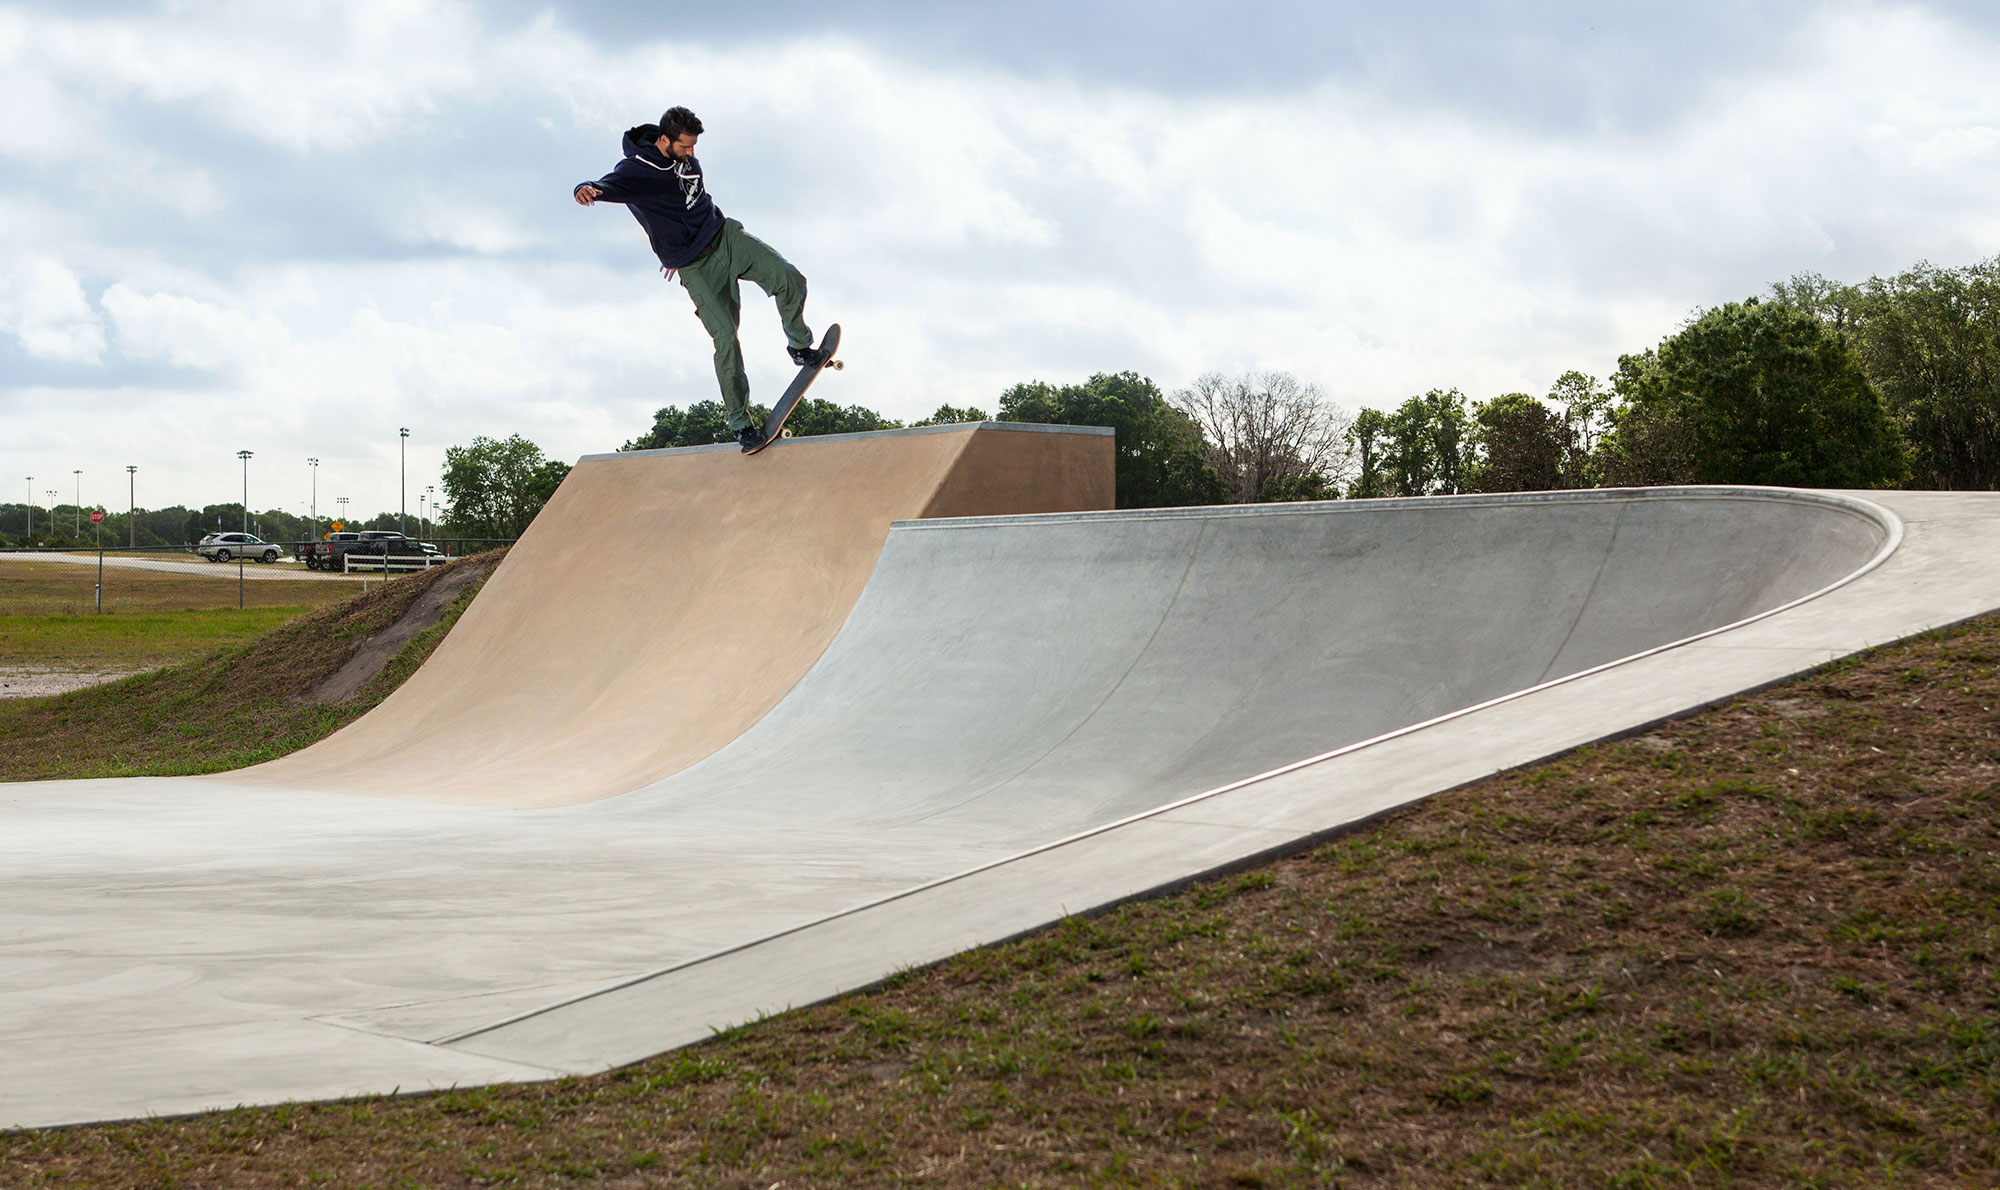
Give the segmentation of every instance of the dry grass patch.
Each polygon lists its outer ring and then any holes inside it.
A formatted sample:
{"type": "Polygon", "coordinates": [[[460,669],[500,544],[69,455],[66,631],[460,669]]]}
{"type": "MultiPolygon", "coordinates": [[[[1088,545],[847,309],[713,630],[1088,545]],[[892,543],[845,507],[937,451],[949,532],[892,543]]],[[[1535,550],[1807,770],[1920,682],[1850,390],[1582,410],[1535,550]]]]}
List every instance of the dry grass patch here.
{"type": "Polygon", "coordinates": [[[1446,795],[1286,860],[900,975],[875,990],[771,1019],[602,1077],[389,1100],[238,1110],[193,1119],[0,1136],[0,1183],[136,1186],[1175,1185],[1198,1186],[1966,1186],[2000,1181],[2000,982],[2000,620],[1990,619],[1838,664],[1784,688],[1446,795]]]}
{"type": "Polygon", "coordinates": [[[281,756],[320,739],[374,707],[429,655],[476,593],[477,584],[467,589],[436,625],[414,638],[385,668],[351,697],[329,705],[306,700],[306,693],[341,667],[363,640],[394,623],[430,586],[460,566],[491,566],[497,554],[486,554],[371,586],[359,597],[350,584],[261,582],[248,587],[317,587],[344,596],[343,601],[306,614],[270,607],[283,623],[248,642],[211,651],[195,660],[62,696],[0,702],[0,780],[196,774],[238,768],[281,756]]]}

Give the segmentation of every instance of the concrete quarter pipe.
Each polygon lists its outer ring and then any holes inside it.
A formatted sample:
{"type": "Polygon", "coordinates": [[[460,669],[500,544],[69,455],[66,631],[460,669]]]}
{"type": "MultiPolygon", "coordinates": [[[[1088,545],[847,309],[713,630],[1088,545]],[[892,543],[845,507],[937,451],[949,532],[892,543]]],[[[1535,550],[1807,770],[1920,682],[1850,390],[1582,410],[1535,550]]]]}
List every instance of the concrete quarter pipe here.
{"type": "Polygon", "coordinates": [[[1131,512],[1060,512],[1104,500],[1109,441],[1086,434],[963,429],[784,443],[764,455],[840,496],[791,531],[851,523],[847,539],[732,587],[734,535],[668,512],[728,484],[729,451],[587,459],[427,668],[367,720],[296,758],[217,779],[0,786],[0,1046],[0,1123],[46,1123],[600,1070],[1073,913],[1289,847],[1436,791],[1773,681],[1840,654],[2000,606],[2000,500],[1984,495],[1675,489],[1131,512]],[[682,537],[627,577],[602,571],[597,520],[641,487],[682,537]],[[761,654],[703,640],[759,597],[815,609],[761,654]],[[663,587],[685,604],[663,612],[642,596],[663,587]],[[1009,509],[1044,514],[889,520],[1009,509]]]}

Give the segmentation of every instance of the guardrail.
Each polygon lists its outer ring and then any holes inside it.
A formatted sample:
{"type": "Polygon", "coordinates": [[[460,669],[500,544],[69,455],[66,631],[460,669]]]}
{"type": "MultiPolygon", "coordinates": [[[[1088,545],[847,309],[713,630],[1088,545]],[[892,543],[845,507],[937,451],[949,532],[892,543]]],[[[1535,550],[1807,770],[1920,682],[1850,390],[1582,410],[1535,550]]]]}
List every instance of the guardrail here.
{"type": "Polygon", "coordinates": [[[447,555],[365,553],[351,549],[342,555],[343,573],[352,573],[357,569],[382,571],[385,575],[392,570],[421,570],[433,565],[443,565],[451,560],[447,555]]]}

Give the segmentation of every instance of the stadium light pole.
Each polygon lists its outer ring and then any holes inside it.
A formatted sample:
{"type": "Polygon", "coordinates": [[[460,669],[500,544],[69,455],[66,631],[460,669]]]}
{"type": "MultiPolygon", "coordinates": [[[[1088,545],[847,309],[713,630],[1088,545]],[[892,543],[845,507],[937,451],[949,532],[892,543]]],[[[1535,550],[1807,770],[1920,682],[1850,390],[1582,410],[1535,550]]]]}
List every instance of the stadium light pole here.
{"type": "Polygon", "coordinates": [[[311,516],[311,531],[310,536],[312,540],[318,540],[316,510],[316,486],[317,468],[320,461],[315,456],[307,460],[311,468],[312,484],[311,490],[312,494],[310,510],[311,516]]]}
{"type": "Polygon", "coordinates": [[[238,450],[237,457],[242,460],[243,472],[243,478],[242,531],[247,534],[249,530],[249,520],[247,504],[247,463],[254,453],[249,450],[238,450]]]}
{"type": "MultiPolygon", "coordinates": [[[[435,494],[436,490],[435,485],[430,485],[427,489],[430,495],[430,515],[435,516],[437,505],[437,500],[435,494]]],[[[428,536],[430,531],[426,528],[426,536],[428,536]]]]}
{"type": "Polygon", "coordinates": [[[399,474],[399,533],[407,535],[406,515],[407,501],[406,468],[407,442],[410,432],[407,427],[400,427],[399,431],[401,460],[399,474]]]}
{"type": "Polygon", "coordinates": [[[81,507],[80,498],[80,469],[72,471],[76,478],[76,504],[74,510],[74,526],[73,535],[80,538],[81,507]]]}
{"type": "Polygon", "coordinates": [[[27,538],[32,538],[32,502],[33,490],[32,485],[34,477],[30,475],[25,478],[28,484],[27,520],[27,535],[22,544],[27,545],[27,538]]]}
{"type": "Polygon", "coordinates": [[[128,479],[128,547],[136,550],[136,465],[127,465],[128,479]]]}
{"type": "Polygon", "coordinates": [[[349,498],[344,496],[336,497],[336,503],[341,506],[341,512],[339,518],[345,528],[346,518],[345,507],[349,502],[349,498]]]}

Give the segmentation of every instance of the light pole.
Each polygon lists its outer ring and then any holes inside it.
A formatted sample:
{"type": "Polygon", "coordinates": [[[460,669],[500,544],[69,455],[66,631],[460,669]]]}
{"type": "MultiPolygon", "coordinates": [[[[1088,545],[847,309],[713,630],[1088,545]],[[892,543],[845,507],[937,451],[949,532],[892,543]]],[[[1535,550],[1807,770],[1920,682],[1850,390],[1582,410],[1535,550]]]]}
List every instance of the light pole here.
{"type": "Polygon", "coordinates": [[[318,540],[316,512],[316,487],[317,467],[320,461],[315,457],[308,459],[311,470],[312,481],[311,522],[312,526],[310,536],[312,540],[318,540]]]}
{"type": "Polygon", "coordinates": [[[340,519],[344,529],[346,520],[345,506],[350,502],[348,497],[343,496],[336,498],[336,503],[341,506],[340,519]]]}
{"type": "Polygon", "coordinates": [[[247,462],[253,456],[253,452],[249,450],[238,450],[237,457],[242,460],[243,470],[243,493],[242,516],[243,524],[242,531],[247,534],[249,530],[249,521],[247,503],[247,462]]]}
{"type": "MultiPolygon", "coordinates": [[[[27,515],[27,537],[32,538],[32,516],[33,476],[27,476],[26,480],[29,486],[28,492],[27,515]]],[[[27,544],[28,539],[24,538],[23,545],[27,544]]]]}
{"type": "Polygon", "coordinates": [[[129,547],[136,550],[136,465],[129,465],[125,468],[128,472],[128,497],[130,506],[128,512],[129,547]]]}
{"type": "MultiPolygon", "coordinates": [[[[435,515],[437,502],[435,494],[435,485],[431,485],[426,489],[430,495],[430,510],[432,515],[435,515]]],[[[425,531],[427,537],[429,534],[429,530],[427,527],[425,531]]]]}
{"type": "Polygon", "coordinates": [[[54,517],[57,505],[56,501],[59,495],[57,491],[53,489],[47,489],[45,492],[50,501],[51,506],[50,530],[53,537],[55,531],[54,524],[54,517]]]}
{"type": "Polygon", "coordinates": [[[401,460],[399,474],[399,533],[406,533],[406,507],[407,503],[406,486],[406,470],[407,440],[410,433],[408,427],[400,427],[399,431],[401,460]]]}
{"type": "Polygon", "coordinates": [[[76,478],[76,503],[74,511],[74,526],[73,535],[80,538],[81,507],[80,502],[80,468],[73,471],[76,478]]]}

